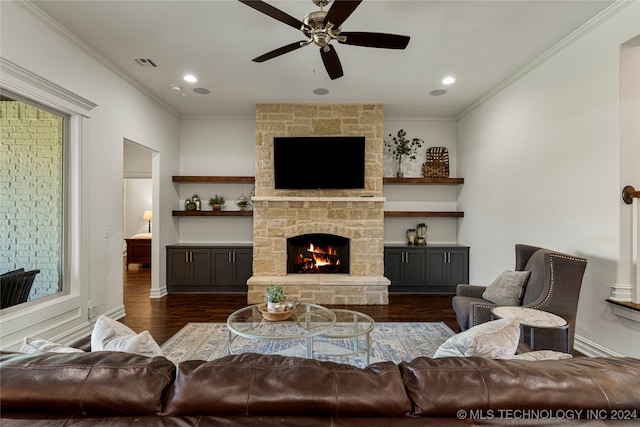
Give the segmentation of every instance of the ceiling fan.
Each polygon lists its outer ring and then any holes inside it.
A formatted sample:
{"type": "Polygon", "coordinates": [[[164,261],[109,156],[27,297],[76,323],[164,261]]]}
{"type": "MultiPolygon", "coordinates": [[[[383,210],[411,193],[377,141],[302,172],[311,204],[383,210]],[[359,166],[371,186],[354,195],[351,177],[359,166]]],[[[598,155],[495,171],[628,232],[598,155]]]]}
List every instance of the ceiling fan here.
{"type": "Polygon", "coordinates": [[[277,20],[300,30],[306,36],[308,40],[297,41],[264,54],[253,59],[254,62],[263,62],[313,43],[320,47],[321,58],[329,75],[332,80],[343,76],[343,69],[336,51],[330,43],[333,39],[342,44],[367,47],[393,49],[405,49],[411,37],[401,35],[369,32],[341,32],[341,25],[353,12],[363,0],[334,0],[328,11],[322,10],[333,0],[312,0],[315,5],[320,7],[320,11],[310,12],[301,21],[274,7],[260,0],[238,0],[248,6],[277,20]]]}

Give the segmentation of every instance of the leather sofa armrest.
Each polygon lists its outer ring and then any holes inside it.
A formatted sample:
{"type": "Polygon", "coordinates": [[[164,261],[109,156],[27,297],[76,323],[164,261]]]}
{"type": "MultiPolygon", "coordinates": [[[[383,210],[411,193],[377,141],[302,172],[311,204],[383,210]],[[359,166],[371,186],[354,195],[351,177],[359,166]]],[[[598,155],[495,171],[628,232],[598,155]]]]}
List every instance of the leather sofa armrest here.
{"type": "Polygon", "coordinates": [[[482,298],[482,295],[486,289],[486,287],[477,285],[463,284],[458,284],[456,290],[456,296],[461,296],[477,298],[482,298]]]}

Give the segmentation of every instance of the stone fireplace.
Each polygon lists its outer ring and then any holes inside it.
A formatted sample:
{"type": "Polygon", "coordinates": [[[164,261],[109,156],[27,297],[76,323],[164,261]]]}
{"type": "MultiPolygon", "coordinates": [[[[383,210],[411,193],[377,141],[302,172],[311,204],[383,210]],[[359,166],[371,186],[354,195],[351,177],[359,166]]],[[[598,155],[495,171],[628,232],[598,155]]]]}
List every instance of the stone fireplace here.
{"type": "MultiPolygon", "coordinates": [[[[322,304],[388,304],[388,279],[384,277],[384,199],[382,191],[383,156],[383,106],[376,104],[257,104],[256,111],[256,181],[253,224],[253,275],[248,282],[248,303],[262,303],[265,286],[280,282],[289,294],[289,299],[322,304]],[[365,136],[365,188],[357,190],[275,190],[273,174],[273,137],[278,136],[321,136],[365,136]],[[339,252],[341,268],[329,267],[322,261],[313,260],[314,251],[298,248],[293,255],[291,245],[303,246],[309,236],[320,238],[316,245],[322,247],[315,256],[320,259],[320,251],[339,252]]],[[[331,260],[337,254],[324,254],[331,260]]]]}

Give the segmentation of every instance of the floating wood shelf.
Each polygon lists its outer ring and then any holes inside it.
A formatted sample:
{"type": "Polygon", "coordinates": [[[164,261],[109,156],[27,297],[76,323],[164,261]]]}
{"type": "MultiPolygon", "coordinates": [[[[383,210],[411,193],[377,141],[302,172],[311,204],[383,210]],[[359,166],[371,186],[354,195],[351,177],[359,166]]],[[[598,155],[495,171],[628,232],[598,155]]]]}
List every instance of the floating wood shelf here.
{"type": "Polygon", "coordinates": [[[184,183],[242,183],[251,184],[255,183],[255,177],[249,176],[173,176],[173,182],[184,183]]]}
{"type": "Polygon", "coordinates": [[[222,211],[173,211],[173,216],[184,217],[199,217],[222,216],[228,216],[249,217],[253,216],[253,210],[243,210],[245,211],[238,210],[222,211]]]}
{"type": "Polygon", "coordinates": [[[384,214],[385,217],[431,217],[454,218],[459,218],[464,217],[464,212],[454,211],[385,211],[384,214]]]}
{"type": "Polygon", "coordinates": [[[407,178],[387,177],[383,177],[383,184],[418,184],[422,185],[427,184],[439,184],[456,185],[464,183],[464,178],[407,178]]]}

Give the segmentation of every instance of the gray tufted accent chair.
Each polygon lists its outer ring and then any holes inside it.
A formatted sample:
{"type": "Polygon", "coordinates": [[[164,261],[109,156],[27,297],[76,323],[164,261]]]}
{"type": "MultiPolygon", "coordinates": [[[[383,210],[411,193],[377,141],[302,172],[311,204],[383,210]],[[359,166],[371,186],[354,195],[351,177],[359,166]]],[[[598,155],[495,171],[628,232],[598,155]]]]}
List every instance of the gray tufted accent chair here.
{"type": "MultiPolygon", "coordinates": [[[[521,306],[546,311],[562,317],[569,323],[569,352],[572,352],[575,332],[575,321],[582,280],[587,263],[586,259],[541,248],[517,243],[515,247],[516,259],[515,271],[531,271],[525,289],[521,306]]],[[[456,294],[453,298],[452,304],[461,331],[491,320],[491,309],[498,305],[483,299],[484,286],[470,285],[458,285],[456,294]]],[[[553,329],[536,329],[535,334],[535,350],[548,349],[565,352],[565,331],[553,329]]],[[[528,328],[525,328],[525,338],[528,338],[528,328]]]]}

